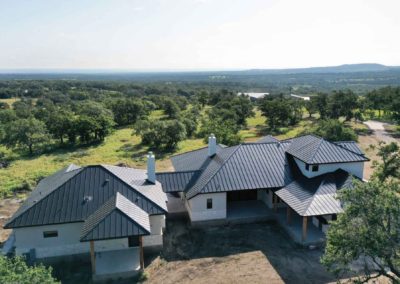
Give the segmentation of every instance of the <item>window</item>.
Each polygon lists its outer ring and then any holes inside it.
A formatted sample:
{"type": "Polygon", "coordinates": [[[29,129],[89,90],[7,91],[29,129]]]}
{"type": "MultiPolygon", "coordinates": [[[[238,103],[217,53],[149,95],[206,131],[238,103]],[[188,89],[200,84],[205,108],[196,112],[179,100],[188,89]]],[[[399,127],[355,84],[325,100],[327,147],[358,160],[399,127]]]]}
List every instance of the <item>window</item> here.
{"type": "Polygon", "coordinates": [[[309,164],[306,164],[305,167],[306,170],[309,171],[309,164]]]}
{"type": "Polygon", "coordinates": [[[58,231],[44,231],[43,233],[43,237],[45,238],[49,238],[58,237],[58,231]]]}
{"type": "Polygon", "coordinates": [[[212,199],[210,198],[208,199],[207,200],[207,209],[212,209],[213,204],[212,203],[212,199]]]}
{"type": "Polygon", "coordinates": [[[317,172],[319,170],[319,166],[317,165],[313,165],[312,167],[312,171],[315,172],[317,172]]]}

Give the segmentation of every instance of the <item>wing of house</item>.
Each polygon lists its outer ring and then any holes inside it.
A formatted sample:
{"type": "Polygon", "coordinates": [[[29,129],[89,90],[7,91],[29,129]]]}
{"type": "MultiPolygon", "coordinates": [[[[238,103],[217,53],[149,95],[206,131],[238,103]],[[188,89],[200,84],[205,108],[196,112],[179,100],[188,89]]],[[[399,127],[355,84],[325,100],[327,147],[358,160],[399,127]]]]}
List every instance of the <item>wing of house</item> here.
{"type": "MultiPolygon", "coordinates": [[[[131,270],[136,271],[142,264],[140,251],[145,247],[153,248],[162,246],[162,236],[167,210],[167,197],[159,182],[149,180],[147,171],[132,168],[100,165],[81,167],[71,165],[42,180],[21,207],[4,226],[8,229],[13,229],[14,243],[16,254],[28,254],[37,258],[46,258],[87,254],[92,252],[92,263],[100,263],[106,259],[108,253],[117,251],[122,260],[132,262],[131,270]]],[[[110,271],[99,266],[92,269],[98,274],[106,274],[110,271]]],[[[148,168],[148,172],[155,172],[155,168],[148,168]]]]}
{"type": "MultiPolygon", "coordinates": [[[[284,141],[280,141],[271,136],[267,136],[254,143],[247,143],[230,147],[222,147],[215,151],[206,150],[205,148],[171,157],[176,172],[157,173],[157,178],[168,192],[179,193],[184,202],[192,222],[198,222],[218,220],[230,220],[230,215],[237,206],[237,202],[244,201],[260,201],[270,208],[289,207],[301,217],[314,217],[331,219],[343,209],[336,197],[337,191],[350,185],[353,176],[362,180],[364,163],[368,160],[355,142],[339,142],[333,143],[313,135],[306,135],[284,141]]],[[[235,213],[245,215],[246,208],[240,207],[243,212],[235,213]]],[[[249,207],[258,206],[253,202],[248,202],[249,207]]]]}

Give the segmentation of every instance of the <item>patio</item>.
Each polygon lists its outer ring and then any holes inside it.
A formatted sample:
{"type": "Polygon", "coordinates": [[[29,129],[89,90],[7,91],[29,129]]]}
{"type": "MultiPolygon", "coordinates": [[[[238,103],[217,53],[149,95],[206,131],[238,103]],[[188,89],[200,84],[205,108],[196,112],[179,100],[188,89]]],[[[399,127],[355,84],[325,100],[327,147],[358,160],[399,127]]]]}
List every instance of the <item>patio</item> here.
{"type": "Polygon", "coordinates": [[[272,210],[267,207],[262,201],[258,200],[251,200],[247,201],[232,201],[227,203],[227,221],[231,223],[237,223],[235,224],[241,223],[258,222],[270,220],[274,220],[274,215],[272,210]]]}
{"type": "Polygon", "coordinates": [[[292,211],[290,224],[288,224],[287,219],[287,208],[279,208],[275,215],[278,222],[290,236],[295,242],[304,245],[317,245],[323,243],[325,239],[325,234],[319,229],[313,225],[311,219],[313,217],[308,217],[307,228],[307,233],[305,241],[302,240],[303,229],[302,225],[303,223],[303,219],[304,218],[292,211]]]}

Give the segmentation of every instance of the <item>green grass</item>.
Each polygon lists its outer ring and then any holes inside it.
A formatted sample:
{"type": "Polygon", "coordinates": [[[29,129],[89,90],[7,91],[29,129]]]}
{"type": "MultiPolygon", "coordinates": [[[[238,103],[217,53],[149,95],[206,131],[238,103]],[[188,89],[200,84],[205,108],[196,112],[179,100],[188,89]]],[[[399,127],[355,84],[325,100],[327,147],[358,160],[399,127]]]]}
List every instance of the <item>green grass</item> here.
{"type": "MultiPolygon", "coordinates": [[[[103,143],[87,147],[83,147],[68,149],[62,149],[56,150],[50,153],[31,157],[22,155],[0,146],[0,151],[6,152],[7,156],[11,156],[13,160],[8,168],[0,169],[0,196],[10,195],[14,193],[25,184],[25,188],[32,188],[36,185],[37,181],[72,163],[83,166],[97,164],[109,164],[113,165],[120,164],[138,168],[145,168],[145,156],[148,150],[140,144],[140,137],[132,135],[133,128],[123,128],[117,130],[105,139],[103,143]]],[[[178,148],[174,153],[170,153],[156,154],[157,161],[156,166],[158,171],[167,171],[172,170],[172,165],[169,159],[171,155],[182,153],[200,148],[205,146],[203,139],[189,139],[179,143],[178,148]]],[[[265,118],[261,116],[261,112],[256,110],[256,116],[247,120],[248,128],[239,132],[245,141],[253,141],[268,133],[264,133],[265,127],[265,118]]],[[[277,136],[280,139],[286,139],[296,136],[314,123],[310,120],[304,120],[294,127],[279,129],[281,134],[277,136]]],[[[156,111],[151,114],[151,119],[162,119],[165,115],[161,111],[156,111]]]]}
{"type": "Polygon", "coordinates": [[[21,100],[18,98],[9,98],[7,99],[0,99],[0,102],[4,102],[11,106],[14,104],[12,103],[16,103],[14,102],[21,100]]]}
{"type": "MultiPolygon", "coordinates": [[[[38,156],[30,157],[23,156],[19,157],[17,153],[12,153],[17,159],[13,161],[9,167],[4,169],[0,169],[0,195],[10,195],[24,184],[34,187],[39,179],[53,173],[61,168],[73,163],[78,165],[109,164],[113,165],[122,164],[138,168],[145,168],[145,156],[148,150],[147,148],[140,145],[140,137],[132,135],[132,128],[125,128],[117,130],[111,135],[106,138],[104,142],[98,145],[82,148],[67,150],[60,149],[48,154],[43,154],[38,156]]],[[[205,143],[200,139],[189,139],[180,143],[177,152],[180,153],[203,147],[205,143]]],[[[156,166],[159,171],[173,170],[169,158],[172,153],[167,154],[158,155],[156,166]]]]}

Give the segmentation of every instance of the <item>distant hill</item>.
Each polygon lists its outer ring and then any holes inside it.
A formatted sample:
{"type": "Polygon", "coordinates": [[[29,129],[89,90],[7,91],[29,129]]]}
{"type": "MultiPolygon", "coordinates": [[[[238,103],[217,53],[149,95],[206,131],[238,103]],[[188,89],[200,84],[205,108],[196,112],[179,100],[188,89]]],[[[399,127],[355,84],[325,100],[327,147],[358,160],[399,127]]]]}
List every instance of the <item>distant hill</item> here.
{"type": "Polygon", "coordinates": [[[361,64],[348,64],[336,66],[320,67],[301,68],[283,69],[254,69],[242,71],[251,74],[290,74],[323,73],[327,74],[330,73],[347,73],[370,72],[375,72],[390,71],[395,69],[400,70],[400,66],[386,66],[381,64],[371,63],[365,63],[361,64]]]}

